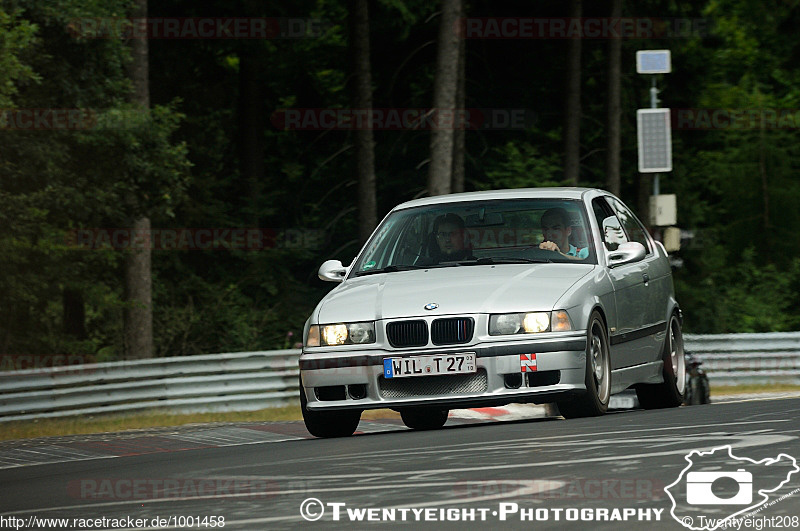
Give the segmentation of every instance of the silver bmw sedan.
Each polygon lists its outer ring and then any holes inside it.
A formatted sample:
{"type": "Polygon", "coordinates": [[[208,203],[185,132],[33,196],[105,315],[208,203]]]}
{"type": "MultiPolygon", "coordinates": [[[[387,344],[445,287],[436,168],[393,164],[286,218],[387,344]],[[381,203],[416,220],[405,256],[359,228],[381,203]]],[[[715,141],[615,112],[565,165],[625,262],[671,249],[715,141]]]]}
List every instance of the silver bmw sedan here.
{"type": "Polygon", "coordinates": [[[305,425],[311,434],[322,438],[353,435],[364,409],[389,408],[399,411],[404,423],[412,429],[437,429],[445,424],[450,409],[520,403],[555,403],[565,419],[605,414],[611,394],[635,387],[641,405],[647,409],[680,406],[686,385],[680,309],[675,298],[667,253],[620,200],[602,189],[540,188],[477,192],[423,198],[398,205],[385,217],[349,267],[331,259],[319,268],[320,279],[340,283],[317,306],[305,325],[303,350],[300,359],[300,396],[305,425]]]}

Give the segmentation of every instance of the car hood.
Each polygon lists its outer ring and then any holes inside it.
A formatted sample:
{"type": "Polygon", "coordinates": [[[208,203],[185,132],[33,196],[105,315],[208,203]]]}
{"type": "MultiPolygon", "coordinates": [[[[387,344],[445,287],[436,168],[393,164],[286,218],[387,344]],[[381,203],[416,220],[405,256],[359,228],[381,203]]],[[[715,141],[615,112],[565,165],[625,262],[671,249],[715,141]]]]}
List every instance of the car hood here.
{"type": "Polygon", "coordinates": [[[436,268],[370,275],[349,279],[328,294],[318,306],[317,323],[353,322],[418,316],[535,311],[550,311],[567,289],[592,271],[595,266],[582,264],[504,264],[491,266],[486,265],[436,268]],[[429,303],[439,304],[435,310],[425,310],[424,306],[429,303]]]}

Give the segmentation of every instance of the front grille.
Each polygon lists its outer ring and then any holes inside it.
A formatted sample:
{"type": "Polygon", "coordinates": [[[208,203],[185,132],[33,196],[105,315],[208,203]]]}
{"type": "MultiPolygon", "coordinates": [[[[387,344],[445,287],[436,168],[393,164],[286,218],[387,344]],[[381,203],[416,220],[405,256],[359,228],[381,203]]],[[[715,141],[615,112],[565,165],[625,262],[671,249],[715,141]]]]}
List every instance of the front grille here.
{"type": "Polygon", "coordinates": [[[434,345],[460,344],[467,343],[472,339],[474,328],[474,322],[472,318],[451,318],[447,319],[438,319],[433,321],[431,327],[431,339],[434,345]]]}
{"type": "Polygon", "coordinates": [[[427,323],[422,320],[415,320],[413,321],[401,321],[388,323],[386,329],[388,341],[394,347],[419,347],[427,345],[428,339],[427,323]]]}
{"type": "Polygon", "coordinates": [[[476,373],[472,374],[425,376],[415,377],[386,379],[382,377],[379,378],[379,391],[382,397],[387,399],[408,398],[423,396],[440,396],[485,393],[488,387],[487,372],[483,369],[479,369],[476,373]]]}

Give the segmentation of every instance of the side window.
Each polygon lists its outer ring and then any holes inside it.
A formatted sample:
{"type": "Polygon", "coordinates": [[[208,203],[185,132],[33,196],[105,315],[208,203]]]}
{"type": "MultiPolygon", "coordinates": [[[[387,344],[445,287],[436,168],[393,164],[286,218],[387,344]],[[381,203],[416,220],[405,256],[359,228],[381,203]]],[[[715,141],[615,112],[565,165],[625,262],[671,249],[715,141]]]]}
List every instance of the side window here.
{"type": "Polygon", "coordinates": [[[595,198],[592,204],[594,214],[601,232],[603,242],[607,251],[613,251],[617,249],[619,244],[627,242],[628,240],[619,220],[604,198],[595,198]]]}
{"type": "Polygon", "coordinates": [[[646,231],[637,218],[620,202],[614,199],[609,200],[616,213],[630,241],[641,243],[645,248],[648,255],[652,252],[647,235],[646,231]]]}

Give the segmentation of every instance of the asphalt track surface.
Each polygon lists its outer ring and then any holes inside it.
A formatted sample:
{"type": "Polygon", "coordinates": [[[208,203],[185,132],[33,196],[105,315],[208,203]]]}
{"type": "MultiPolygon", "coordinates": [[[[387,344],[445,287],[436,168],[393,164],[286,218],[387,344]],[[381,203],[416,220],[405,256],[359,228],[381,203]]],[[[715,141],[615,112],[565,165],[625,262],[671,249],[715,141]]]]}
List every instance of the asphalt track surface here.
{"type": "Polygon", "coordinates": [[[487,528],[530,529],[712,529],[711,521],[749,508],[766,498],[767,503],[741,529],[800,528],[800,469],[793,460],[800,457],[800,399],[751,400],[653,411],[618,411],[599,418],[568,420],[548,418],[503,422],[450,419],[442,430],[415,433],[393,420],[362,422],[355,437],[339,439],[313,439],[297,422],[212,425],[124,433],[14,441],[0,444],[0,528],[24,528],[45,518],[69,518],[64,528],[108,528],[141,518],[141,529],[220,529],[218,517],[224,517],[224,529],[362,529],[367,528],[444,529],[487,528]],[[687,482],[687,467],[719,475],[715,482],[687,482]],[[730,445],[730,455],[724,450],[686,460],[692,450],[706,451],[730,445]],[[692,527],[683,526],[670,513],[691,518],[692,527]],[[741,470],[751,473],[751,480],[726,475],[741,470]],[[301,516],[301,504],[309,517],[320,518],[309,522],[301,516]],[[152,525],[155,518],[166,519],[167,526],[152,525]],[[776,463],[758,461],[783,455],[776,463]]]}

